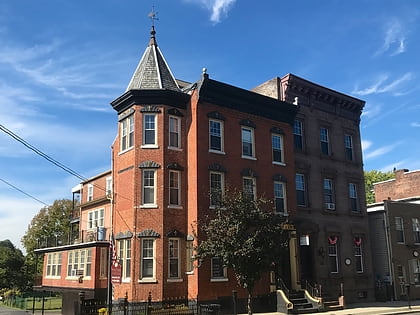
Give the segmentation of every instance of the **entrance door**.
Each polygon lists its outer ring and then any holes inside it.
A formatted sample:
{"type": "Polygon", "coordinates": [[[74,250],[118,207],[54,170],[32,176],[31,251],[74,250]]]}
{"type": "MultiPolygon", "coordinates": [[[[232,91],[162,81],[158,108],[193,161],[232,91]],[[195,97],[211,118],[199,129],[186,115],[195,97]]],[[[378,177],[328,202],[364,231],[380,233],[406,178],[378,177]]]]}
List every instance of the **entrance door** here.
{"type": "Polygon", "coordinates": [[[300,254],[301,276],[301,283],[305,280],[312,282],[313,282],[313,262],[312,251],[311,240],[309,235],[302,235],[300,238],[300,247],[299,245],[300,250],[300,254]]]}

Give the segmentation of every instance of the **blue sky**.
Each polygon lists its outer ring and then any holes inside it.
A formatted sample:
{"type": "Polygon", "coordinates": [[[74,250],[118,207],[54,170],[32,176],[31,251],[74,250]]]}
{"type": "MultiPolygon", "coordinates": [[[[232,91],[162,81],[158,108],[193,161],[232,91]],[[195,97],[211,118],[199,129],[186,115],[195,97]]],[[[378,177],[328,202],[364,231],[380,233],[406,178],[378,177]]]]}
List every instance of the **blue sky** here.
{"type": "MultiPolygon", "coordinates": [[[[110,146],[117,132],[116,115],[109,103],[123,93],[148,42],[151,22],[147,17],[153,6],[158,13],[156,23],[157,41],[176,78],[192,82],[199,79],[202,68],[206,67],[211,78],[244,88],[250,89],[269,79],[291,73],[335,90],[363,99],[366,103],[361,122],[365,169],[387,171],[397,168],[420,169],[420,71],[419,67],[420,45],[420,6],[418,0],[355,0],[351,1],[275,0],[256,1],[246,0],[88,0],[1,0],[0,5],[0,124],[13,131],[29,143],[85,177],[90,177],[110,168],[110,146]]],[[[5,181],[49,205],[56,199],[71,198],[71,190],[80,180],[53,165],[0,130],[0,235],[0,240],[9,239],[22,249],[20,240],[32,218],[44,205],[10,187],[5,181]]]]}

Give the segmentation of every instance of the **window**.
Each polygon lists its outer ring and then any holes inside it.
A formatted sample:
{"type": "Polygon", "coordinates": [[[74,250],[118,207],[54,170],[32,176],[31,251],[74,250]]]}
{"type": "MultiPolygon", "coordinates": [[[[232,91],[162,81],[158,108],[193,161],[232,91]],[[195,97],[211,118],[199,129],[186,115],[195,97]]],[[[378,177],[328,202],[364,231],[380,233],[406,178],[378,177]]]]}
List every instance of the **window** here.
{"type": "Polygon", "coordinates": [[[178,171],[171,171],[173,170],[169,171],[169,204],[172,205],[180,205],[180,172],[178,171]]]}
{"type": "Polygon", "coordinates": [[[328,129],[323,127],[321,127],[320,130],[320,137],[321,153],[325,155],[329,155],[330,154],[329,147],[329,142],[328,129]]]}
{"type": "Polygon", "coordinates": [[[352,136],[347,134],[346,133],[344,137],[345,147],[345,159],[349,161],[352,161],[353,159],[353,151],[352,136]]]}
{"type": "Polygon", "coordinates": [[[412,218],[413,235],[414,239],[414,243],[418,244],[419,242],[420,244],[420,222],[418,218],[412,218]]]}
{"type": "Polygon", "coordinates": [[[273,162],[282,164],[284,163],[283,148],[283,138],[281,135],[273,134],[272,135],[272,150],[273,162]]]}
{"type": "Polygon", "coordinates": [[[349,183],[348,188],[349,188],[349,192],[350,206],[352,212],[359,212],[359,208],[357,194],[357,188],[356,184],[352,183],[349,183]]]}
{"type": "Polygon", "coordinates": [[[169,278],[179,278],[180,276],[180,266],[179,261],[180,263],[179,254],[179,240],[177,239],[169,239],[169,249],[168,247],[169,255],[169,278]]]}
{"type": "Polygon", "coordinates": [[[68,252],[68,261],[67,276],[70,277],[82,276],[89,277],[91,276],[92,251],[93,249],[81,249],[68,252]]]}
{"type": "Polygon", "coordinates": [[[294,122],[294,127],[293,131],[294,137],[294,145],[295,149],[302,150],[303,148],[303,125],[302,121],[296,120],[294,122]]]}
{"type": "Polygon", "coordinates": [[[103,227],[104,225],[104,209],[97,209],[99,210],[90,211],[88,214],[88,229],[93,229],[99,227],[103,227]]]}
{"type": "Polygon", "coordinates": [[[211,260],[211,276],[212,280],[223,279],[227,279],[227,271],[225,267],[223,266],[223,262],[221,258],[215,257],[214,256],[211,260]]]}
{"type": "Polygon", "coordinates": [[[180,148],[181,146],[180,139],[181,141],[180,129],[181,131],[181,121],[180,119],[176,117],[170,116],[169,119],[169,147],[174,148],[180,148]]]}
{"type": "Polygon", "coordinates": [[[186,272],[188,273],[192,273],[194,268],[194,260],[195,260],[194,256],[194,252],[193,241],[187,239],[186,244],[186,272]]]}
{"type": "Polygon", "coordinates": [[[100,275],[99,273],[100,278],[107,278],[108,274],[108,248],[100,248],[100,267],[99,265],[100,271],[100,275]]]}
{"type": "Polygon", "coordinates": [[[415,285],[419,285],[420,283],[420,260],[418,259],[413,259],[408,261],[411,275],[411,282],[415,284],[415,285]]]}
{"type": "Polygon", "coordinates": [[[274,189],[275,205],[275,209],[276,213],[281,213],[285,214],[286,213],[286,209],[285,190],[285,184],[282,182],[276,182],[278,181],[274,182],[274,189]]]}
{"type": "Polygon", "coordinates": [[[106,178],[106,195],[108,198],[112,198],[112,177],[110,176],[106,178]]]}
{"type": "Polygon", "coordinates": [[[254,147],[254,140],[253,142],[254,137],[253,133],[253,129],[248,127],[243,127],[241,128],[242,140],[242,157],[253,157],[255,156],[254,147]]]}
{"type": "Polygon", "coordinates": [[[155,277],[155,255],[154,257],[155,250],[154,245],[155,247],[155,241],[154,239],[150,239],[144,238],[141,242],[142,247],[141,256],[141,279],[154,279],[155,277]]]}
{"type": "Polygon", "coordinates": [[[224,186],[224,174],[220,172],[210,172],[210,206],[213,207],[220,204],[221,200],[223,196],[224,186]]]}
{"type": "Polygon", "coordinates": [[[122,269],[122,280],[129,281],[131,277],[131,239],[121,239],[119,240],[118,241],[119,259],[122,269]]]}
{"type": "Polygon", "coordinates": [[[295,176],[296,190],[297,205],[300,206],[306,206],[306,193],[305,176],[302,174],[297,173],[295,176]]]}
{"type": "Polygon", "coordinates": [[[48,253],[47,256],[46,277],[60,277],[61,275],[62,257],[62,253],[60,252],[55,252],[53,253],[48,253]]]}
{"type": "Polygon", "coordinates": [[[209,120],[209,147],[210,151],[212,151],[223,152],[223,123],[222,121],[214,120],[209,120]]]}
{"type": "Polygon", "coordinates": [[[324,179],[323,182],[323,191],[325,207],[328,210],[335,210],[334,196],[333,193],[333,181],[330,179],[324,179]]]}
{"type": "Polygon", "coordinates": [[[143,169],[142,173],[143,175],[143,197],[142,201],[143,205],[155,205],[155,198],[156,182],[155,178],[156,174],[156,171],[152,169],[143,169]]]}
{"type": "Polygon", "coordinates": [[[402,217],[395,217],[395,221],[396,237],[397,243],[405,243],[404,226],[402,217]]]}
{"type": "Polygon", "coordinates": [[[328,255],[329,267],[330,273],[338,273],[338,254],[337,247],[338,237],[336,236],[329,236],[328,241],[328,255]]]}
{"type": "Polygon", "coordinates": [[[88,184],[87,187],[87,200],[88,202],[93,200],[93,186],[92,184],[88,184]]]}
{"type": "Polygon", "coordinates": [[[256,198],[256,187],[255,178],[253,177],[243,177],[243,191],[245,198],[248,198],[248,200],[255,200],[256,198]]]}
{"type": "Polygon", "coordinates": [[[356,272],[358,273],[362,273],[363,271],[363,263],[362,244],[362,238],[360,237],[355,237],[354,240],[354,248],[355,264],[356,272]]]}
{"type": "Polygon", "coordinates": [[[156,132],[156,115],[154,114],[144,114],[143,127],[143,145],[146,146],[155,146],[157,145],[156,132]]]}
{"type": "Polygon", "coordinates": [[[133,147],[134,145],[134,116],[132,115],[120,121],[120,132],[121,136],[120,141],[121,141],[120,145],[121,151],[124,151],[129,149],[133,147]]]}

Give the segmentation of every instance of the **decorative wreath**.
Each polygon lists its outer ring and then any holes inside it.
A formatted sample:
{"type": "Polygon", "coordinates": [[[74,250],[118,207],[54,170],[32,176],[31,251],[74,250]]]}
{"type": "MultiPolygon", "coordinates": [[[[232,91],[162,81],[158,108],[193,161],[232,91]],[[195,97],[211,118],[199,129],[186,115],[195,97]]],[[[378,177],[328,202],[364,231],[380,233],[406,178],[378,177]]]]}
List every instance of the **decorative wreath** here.
{"type": "Polygon", "coordinates": [[[337,243],[338,239],[339,238],[335,235],[332,235],[328,237],[329,244],[331,245],[335,245],[337,243]]]}
{"type": "Polygon", "coordinates": [[[354,244],[358,246],[360,246],[362,242],[362,238],[360,237],[354,237],[354,244]]]}

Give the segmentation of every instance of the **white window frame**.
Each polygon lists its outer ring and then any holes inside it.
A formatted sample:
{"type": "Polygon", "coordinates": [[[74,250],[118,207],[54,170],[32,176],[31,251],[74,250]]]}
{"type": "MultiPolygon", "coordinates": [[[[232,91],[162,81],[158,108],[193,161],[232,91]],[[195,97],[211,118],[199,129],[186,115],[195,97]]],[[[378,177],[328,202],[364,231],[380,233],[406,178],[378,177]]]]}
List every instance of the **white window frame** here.
{"type": "Polygon", "coordinates": [[[363,262],[363,252],[362,243],[358,244],[354,244],[354,248],[355,264],[355,268],[357,273],[363,273],[364,269],[363,262]]]}
{"type": "Polygon", "coordinates": [[[147,168],[143,168],[145,169],[142,169],[142,207],[156,207],[156,195],[157,191],[156,189],[157,185],[156,180],[157,182],[157,173],[156,169],[147,168]],[[153,195],[153,200],[146,200],[145,196],[146,196],[145,192],[146,190],[150,190],[153,195]],[[149,183],[152,179],[153,181],[153,186],[149,183]],[[153,178],[150,176],[145,176],[152,174],[153,172],[153,178]]]}
{"type": "Polygon", "coordinates": [[[320,130],[320,143],[321,153],[325,155],[331,155],[330,145],[329,138],[329,129],[325,127],[321,127],[320,130]],[[325,149],[326,151],[326,152],[324,151],[325,149]]]}
{"type": "Polygon", "coordinates": [[[349,193],[350,207],[352,212],[355,213],[359,213],[360,211],[360,207],[358,201],[357,189],[357,185],[354,183],[349,183],[348,185],[349,193]]]}
{"type": "Polygon", "coordinates": [[[221,282],[228,281],[227,272],[227,268],[222,265],[222,261],[221,258],[216,257],[212,257],[211,260],[211,271],[210,269],[211,275],[211,282],[221,282]],[[221,267],[222,269],[222,273],[220,274],[216,274],[216,270],[214,268],[216,265],[216,263],[221,265],[223,266],[219,266],[219,271],[221,267]]]}
{"type": "Polygon", "coordinates": [[[303,150],[304,146],[303,131],[303,122],[300,120],[296,120],[295,119],[293,128],[294,142],[294,148],[299,150],[303,150]],[[300,140],[300,144],[299,146],[296,144],[297,140],[298,137],[300,140]]]}
{"type": "Polygon", "coordinates": [[[328,243],[327,249],[328,251],[329,264],[328,265],[330,269],[329,272],[333,274],[335,274],[339,273],[338,254],[338,248],[337,243],[334,244],[328,243]],[[331,268],[332,264],[331,263],[334,258],[335,262],[335,270],[332,270],[331,268]]]}
{"type": "Polygon", "coordinates": [[[168,241],[168,279],[180,279],[181,272],[180,267],[180,239],[178,238],[169,238],[168,241]],[[172,272],[176,272],[173,275],[172,272]]]}
{"type": "Polygon", "coordinates": [[[252,159],[255,159],[255,145],[254,132],[254,128],[251,127],[241,126],[241,144],[242,150],[241,148],[242,158],[252,159]],[[244,148],[246,148],[249,147],[251,151],[252,152],[245,152],[244,148]],[[250,139],[247,138],[249,137],[245,135],[249,135],[250,139]]]}
{"type": "Polygon", "coordinates": [[[415,244],[420,244],[420,220],[417,218],[412,218],[413,237],[413,239],[415,244]]]}
{"type": "Polygon", "coordinates": [[[155,114],[150,113],[147,113],[143,114],[143,133],[142,148],[158,148],[158,144],[157,123],[157,115],[155,114]],[[145,136],[149,133],[153,133],[153,141],[149,141],[147,136],[145,136]],[[149,118],[153,118],[150,120],[149,122],[149,118]]]}
{"type": "Polygon", "coordinates": [[[353,142],[352,135],[348,134],[346,134],[344,135],[345,153],[345,159],[348,161],[353,161],[354,159],[353,142]]]}
{"type": "Polygon", "coordinates": [[[76,278],[80,276],[89,279],[91,278],[92,268],[92,248],[82,249],[72,250],[68,252],[67,273],[67,278],[76,278]],[[76,272],[72,272],[73,269],[76,272]],[[81,274],[78,272],[81,271],[81,274]]]}
{"type": "Polygon", "coordinates": [[[420,259],[412,259],[408,261],[410,273],[410,277],[411,283],[417,286],[420,285],[420,259]]]}
{"type": "Polygon", "coordinates": [[[209,119],[209,152],[218,153],[224,154],[224,122],[220,120],[213,119],[209,119]],[[215,146],[212,146],[213,140],[212,142],[212,137],[220,139],[220,148],[215,146]],[[217,128],[215,127],[218,126],[217,128]]]}
{"type": "Polygon", "coordinates": [[[242,178],[243,187],[243,191],[246,195],[250,196],[252,192],[252,196],[251,200],[254,201],[256,200],[257,196],[256,182],[256,178],[255,177],[245,176],[243,177],[242,178]],[[251,187],[249,185],[249,183],[251,183],[251,187]],[[249,189],[250,187],[251,189],[249,189]]]}
{"type": "Polygon", "coordinates": [[[93,184],[88,184],[87,187],[87,197],[86,201],[88,202],[93,201],[94,188],[93,184]]]}
{"type": "Polygon", "coordinates": [[[330,178],[324,178],[323,181],[323,194],[324,208],[327,209],[327,205],[328,204],[334,204],[334,209],[328,209],[329,210],[335,210],[335,206],[334,189],[334,183],[332,179],[330,178]]]}
{"type": "Polygon", "coordinates": [[[169,116],[169,124],[168,128],[169,132],[168,131],[169,140],[168,138],[169,148],[172,149],[177,149],[177,150],[181,149],[181,120],[179,117],[173,116],[169,116]]]}
{"type": "Polygon", "coordinates": [[[287,215],[287,211],[286,192],[286,185],[284,182],[278,181],[274,181],[274,197],[275,211],[278,215],[279,214],[287,215]],[[281,200],[283,209],[282,211],[278,211],[277,206],[278,202],[277,201],[278,199],[281,200]]]}
{"type": "Polygon", "coordinates": [[[140,277],[140,281],[147,282],[152,282],[156,281],[156,240],[153,238],[142,238],[141,241],[141,256],[140,277]],[[145,261],[153,263],[152,264],[152,275],[145,275],[144,273],[145,261]],[[146,249],[146,242],[148,246],[146,249]],[[145,251],[147,248],[147,253],[145,251]],[[146,257],[145,254],[147,254],[148,255],[146,257]],[[148,245],[152,245],[151,247],[148,245]]]}
{"type": "Polygon", "coordinates": [[[134,115],[131,115],[127,117],[120,121],[120,151],[122,152],[126,151],[130,149],[134,146],[134,115]]]}
{"type": "Polygon", "coordinates": [[[125,239],[119,239],[118,242],[119,260],[122,270],[121,271],[122,278],[122,282],[130,282],[131,278],[131,239],[127,238],[125,239]]]}
{"type": "Polygon", "coordinates": [[[223,198],[224,192],[224,173],[222,172],[210,171],[209,176],[210,186],[210,208],[213,208],[217,206],[216,202],[218,198],[219,199],[223,198]],[[216,182],[215,180],[217,176],[219,180],[216,182]]]}
{"type": "MultiPolygon", "coordinates": [[[[306,178],[304,174],[300,173],[296,173],[295,175],[295,179],[296,191],[299,192],[298,191],[302,192],[303,196],[303,204],[299,204],[298,202],[298,198],[296,197],[297,207],[298,206],[305,207],[307,206],[307,199],[306,182],[306,178]]],[[[296,196],[298,195],[298,192],[297,194],[296,192],[296,196]]]]}
{"type": "Polygon", "coordinates": [[[404,223],[404,219],[401,217],[395,217],[395,222],[396,238],[396,242],[399,244],[405,244],[405,238],[404,223]],[[400,241],[398,235],[400,233],[401,233],[402,239],[402,241],[400,241]]]}
{"type": "Polygon", "coordinates": [[[104,208],[99,208],[101,209],[98,209],[91,211],[88,212],[88,217],[87,228],[90,230],[95,229],[98,227],[104,227],[104,224],[105,212],[104,208]]]}
{"type": "Polygon", "coordinates": [[[54,252],[52,253],[47,253],[46,278],[51,278],[56,279],[61,277],[62,261],[62,253],[60,252],[54,252]]]}
{"type": "Polygon", "coordinates": [[[179,207],[181,204],[181,175],[180,171],[173,170],[169,170],[169,206],[172,207],[179,207]],[[176,196],[176,200],[172,199],[176,196]]]}
{"type": "Polygon", "coordinates": [[[110,176],[106,178],[106,197],[108,198],[112,198],[112,176],[110,176]]]}
{"type": "Polygon", "coordinates": [[[272,136],[272,158],[273,164],[281,165],[283,166],[285,165],[284,160],[284,144],[283,137],[282,135],[273,133],[272,136]],[[280,155],[280,160],[276,160],[275,156],[277,151],[279,151],[280,155]]]}

